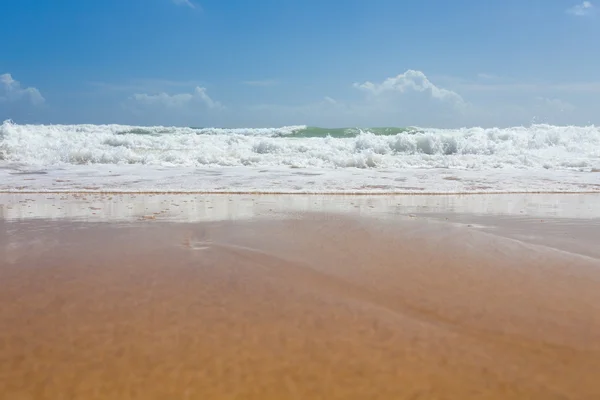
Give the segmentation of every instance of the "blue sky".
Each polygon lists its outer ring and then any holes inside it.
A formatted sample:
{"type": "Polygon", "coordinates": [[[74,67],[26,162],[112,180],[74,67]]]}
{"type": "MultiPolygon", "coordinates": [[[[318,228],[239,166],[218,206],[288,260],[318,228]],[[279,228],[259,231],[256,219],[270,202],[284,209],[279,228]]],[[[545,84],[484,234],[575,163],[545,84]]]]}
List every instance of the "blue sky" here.
{"type": "Polygon", "coordinates": [[[222,126],[274,126],[300,124],[327,126],[504,126],[540,123],[588,125],[600,123],[600,14],[594,2],[561,0],[454,0],[406,1],[388,0],[60,0],[15,0],[2,2],[3,21],[0,26],[3,48],[0,58],[0,118],[22,123],[113,123],[147,125],[222,126]]]}

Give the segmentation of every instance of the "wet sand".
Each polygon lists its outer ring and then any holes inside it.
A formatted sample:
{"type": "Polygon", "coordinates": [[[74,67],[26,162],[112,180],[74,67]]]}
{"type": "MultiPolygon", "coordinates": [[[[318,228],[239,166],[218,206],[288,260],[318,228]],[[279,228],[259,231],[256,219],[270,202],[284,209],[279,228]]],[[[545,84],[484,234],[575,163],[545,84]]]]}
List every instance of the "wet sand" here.
{"type": "MultiPolygon", "coordinates": [[[[271,211],[256,217],[234,220],[204,220],[193,223],[160,221],[161,214],[110,222],[69,219],[0,219],[0,396],[9,399],[586,399],[600,399],[600,260],[587,254],[577,255],[534,243],[527,243],[479,229],[427,218],[366,216],[348,209],[347,213],[312,213],[306,209],[282,215],[271,211]]],[[[188,206],[181,200],[169,198],[170,209],[188,206]]]]}

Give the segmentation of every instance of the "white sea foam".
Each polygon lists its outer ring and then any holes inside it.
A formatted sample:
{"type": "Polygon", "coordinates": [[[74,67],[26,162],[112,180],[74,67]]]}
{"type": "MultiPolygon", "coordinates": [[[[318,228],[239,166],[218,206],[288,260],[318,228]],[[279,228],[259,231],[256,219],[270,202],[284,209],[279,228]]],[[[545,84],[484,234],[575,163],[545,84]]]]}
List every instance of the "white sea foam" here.
{"type": "MultiPolygon", "coordinates": [[[[544,189],[562,191],[593,190],[600,179],[600,127],[562,127],[542,125],[504,129],[422,129],[390,135],[380,135],[364,130],[351,137],[304,137],[296,134],[305,130],[305,126],[259,129],[243,129],[144,127],[113,125],[20,125],[6,121],[0,127],[0,163],[20,168],[44,170],[59,180],[59,171],[77,181],[73,171],[88,171],[84,175],[95,175],[99,183],[82,185],[105,188],[112,187],[108,178],[96,171],[110,171],[112,175],[124,176],[135,170],[134,176],[143,176],[144,186],[137,185],[140,191],[158,187],[161,168],[169,168],[170,180],[176,190],[233,190],[243,187],[255,191],[360,191],[367,187],[379,187],[385,191],[425,190],[434,192],[473,191],[481,190],[498,191],[536,191],[544,189]],[[207,169],[218,170],[222,183],[207,186],[190,178],[185,181],[176,178],[207,169]],[[470,184],[459,187],[464,178],[442,180],[440,171],[468,176],[470,184]],[[317,178],[308,178],[297,171],[318,171],[317,178]],[[404,185],[393,184],[385,177],[391,174],[404,185]],[[334,176],[341,181],[339,185],[323,181],[334,176]],[[495,175],[501,182],[480,184],[495,175]],[[523,177],[539,177],[536,182],[525,182],[523,177]]],[[[3,190],[12,189],[17,183],[14,176],[4,178],[3,190]]]]}
{"type": "Polygon", "coordinates": [[[491,129],[425,130],[413,134],[378,135],[365,131],[351,138],[319,137],[305,138],[285,137],[305,127],[288,127],[273,129],[204,129],[152,127],[148,128],[113,125],[21,125],[5,122],[0,128],[0,157],[7,161],[39,165],[84,164],[127,164],[201,166],[246,166],[269,167],[282,166],[336,168],[462,168],[466,169],[497,168],[585,169],[600,168],[600,129],[595,127],[559,127],[543,125],[505,129],[491,129]]]}

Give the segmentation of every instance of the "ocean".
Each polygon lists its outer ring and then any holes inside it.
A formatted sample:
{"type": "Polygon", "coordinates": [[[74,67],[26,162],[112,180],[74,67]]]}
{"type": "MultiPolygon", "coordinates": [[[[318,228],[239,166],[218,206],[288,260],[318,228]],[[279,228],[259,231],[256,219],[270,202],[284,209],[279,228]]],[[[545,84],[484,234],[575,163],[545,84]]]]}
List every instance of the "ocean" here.
{"type": "Polygon", "coordinates": [[[528,192],[600,192],[600,127],[535,125],[500,129],[496,128],[433,129],[417,127],[331,128],[296,126],[274,128],[214,128],[106,125],[22,125],[6,120],[0,127],[0,191],[9,192],[47,191],[52,192],[168,192],[213,193],[501,193],[528,192]]]}

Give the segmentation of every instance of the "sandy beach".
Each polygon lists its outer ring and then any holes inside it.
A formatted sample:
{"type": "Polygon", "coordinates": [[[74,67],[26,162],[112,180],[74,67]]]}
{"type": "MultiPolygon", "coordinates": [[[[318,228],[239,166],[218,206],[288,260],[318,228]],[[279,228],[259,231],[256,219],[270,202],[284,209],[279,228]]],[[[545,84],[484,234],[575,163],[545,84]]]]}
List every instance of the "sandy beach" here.
{"type": "Polygon", "coordinates": [[[594,238],[600,236],[598,195],[510,196],[337,196],[266,196],[2,194],[0,200],[0,392],[5,399],[579,399],[600,399],[600,255],[594,238]]]}

